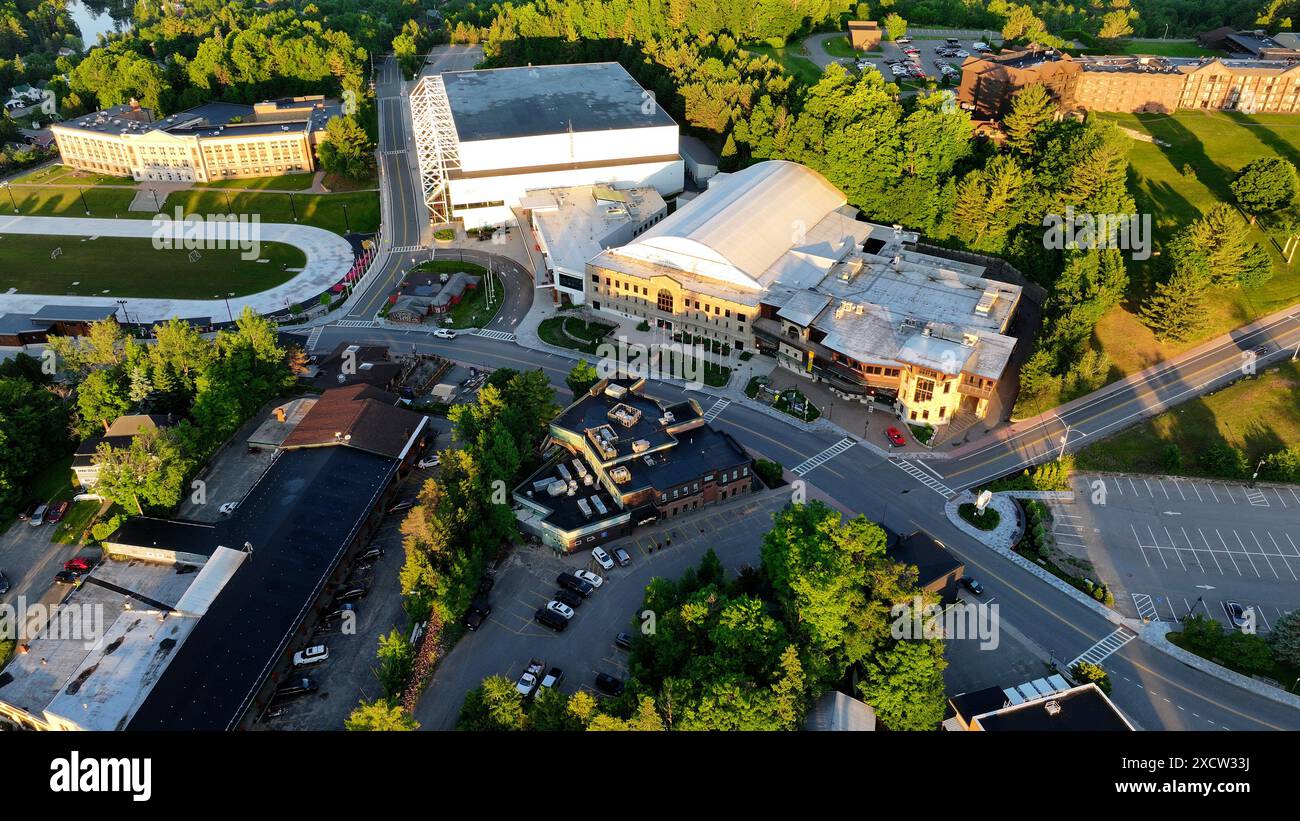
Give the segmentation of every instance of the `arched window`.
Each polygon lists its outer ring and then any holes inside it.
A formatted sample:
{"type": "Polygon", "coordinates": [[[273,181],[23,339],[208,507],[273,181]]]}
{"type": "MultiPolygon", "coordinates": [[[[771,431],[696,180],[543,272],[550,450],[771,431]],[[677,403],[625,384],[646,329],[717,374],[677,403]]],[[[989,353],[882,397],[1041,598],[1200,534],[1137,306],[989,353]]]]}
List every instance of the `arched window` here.
{"type": "Polygon", "coordinates": [[[657,306],[660,311],[669,313],[673,313],[674,309],[674,299],[672,293],[666,289],[660,289],[657,296],[657,306]]]}

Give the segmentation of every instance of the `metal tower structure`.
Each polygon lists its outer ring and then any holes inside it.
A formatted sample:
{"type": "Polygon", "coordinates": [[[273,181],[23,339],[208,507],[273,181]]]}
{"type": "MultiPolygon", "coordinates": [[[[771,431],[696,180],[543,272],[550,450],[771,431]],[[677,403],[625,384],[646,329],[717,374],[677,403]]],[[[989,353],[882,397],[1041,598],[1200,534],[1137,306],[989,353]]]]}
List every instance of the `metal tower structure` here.
{"type": "Polygon", "coordinates": [[[413,132],[424,200],[430,210],[431,221],[435,224],[452,222],[452,206],[449,188],[449,171],[460,168],[455,126],[444,86],[440,75],[422,77],[409,95],[413,124],[413,132]]]}

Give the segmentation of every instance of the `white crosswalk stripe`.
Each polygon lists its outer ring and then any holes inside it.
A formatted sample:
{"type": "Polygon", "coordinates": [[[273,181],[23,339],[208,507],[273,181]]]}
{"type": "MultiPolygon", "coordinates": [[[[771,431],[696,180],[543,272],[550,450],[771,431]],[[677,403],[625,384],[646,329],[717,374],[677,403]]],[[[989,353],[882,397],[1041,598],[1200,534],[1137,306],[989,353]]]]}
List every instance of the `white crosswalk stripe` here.
{"type": "Polygon", "coordinates": [[[396,150],[387,150],[382,152],[381,151],[382,155],[388,156],[406,154],[407,151],[400,149],[396,150]]]}
{"type": "Polygon", "coordinates": [[[846,437],[791,469],[793,473],[801,477],[805,475],[853,447],[857,443],[853,439],[846,437]]]}
{"type": "Polygon", "coordinates": [[[337,327],[358,328],[370,328],[377,327],[378,323],[372,320],[345,320],[334,321],[333,325],[337,327]]]}
{"type": "Polygon", "coordinates": [[[392,249],[393,253],[410,253],[425,250],[424,246],[418,245],[407,245],[403,246],[399,246],[392,249]]]}
{"type": "Polygon", "coordinates": [[[514,333],[495,330],[483,329],[478,329],[474,335],[500,341],[516,342],[516,336],[514,333]]]}
{"type": "Polygon", "coordinates": [[[1257,488],[1252,488],[1248,487],[1244,489],[1246,497],[1252,506],[1263,507],[1270,507],[1270,503],[1265,493],[1257,488]]]}
{"type": "Polygon", "coordinates": [[[324,326],[314,327],[308,337],[305,348],[308,351],[313,351],[318,341],[324,330],[324,326]]]}
{"type": "Polygon", "coordinates": [[[1141,593],[1132,593],[1131,596],[1140,618],[1150,621],[1160,621],[1158,610],[1150,595],[1141,593]]]}
{"type": "Polygon", "coordinates": [[[1098,664],[1128,643],[1137,638],[1137,634],[1121,627],[1099,641],[1068,664],[1071,668],[1081,661],[1085,661],[1098,664]]]}
{"type": "Polygon", "coordinates": [[[706,423],[711,423],[730,404],[730,400],[723,398],[718,400],[704,413],[703,418],[706,423]]]}
{"type": "Polygon", "coordinates": [[[950,498],[957,493],[948,487],[931,474],[920,467],[904,459],[894,459],[890,458],[889,462],[910,475],[927,487],[946,498],[950,498]]]}

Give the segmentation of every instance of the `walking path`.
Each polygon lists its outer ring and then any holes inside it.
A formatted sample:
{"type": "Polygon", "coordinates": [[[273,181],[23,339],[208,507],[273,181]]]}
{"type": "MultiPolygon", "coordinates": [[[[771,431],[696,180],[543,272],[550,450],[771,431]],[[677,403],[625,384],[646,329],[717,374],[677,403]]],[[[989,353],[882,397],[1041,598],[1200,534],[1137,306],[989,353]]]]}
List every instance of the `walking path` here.
{"type": "MultiPolygon", "coordinates": [[[[246,305],[261,315],[284,311],[290,305],[315,298],[341,280],[354,262],[351,244],[338,235],[320,228],[296,224],[258,223],[258,242],[290,244],[302,250],[307,260],[303,269],[289,281],[266,291],[228,300],[230,310],[237,315],[246,305]]],[[[157,229],[150,220],[20,216],[0,219],[0,233],[78,237],[98,236],[151,239],[157,229]]],[[[227,317],[227,302],[217,299],[200,300],[131,298],[127,309],[132,321],[149,323],[176,317],[185,318],[210,317],[220,322],[227,317]]],[[[95,297],[0,293],[0,313],[33,313],[50,304],[117,308],[117,298],[113,293],[95,297]]],[[[230,225],[204,222],[205,229],[215,238],[218,229],[224,232],[230,225]]]]}

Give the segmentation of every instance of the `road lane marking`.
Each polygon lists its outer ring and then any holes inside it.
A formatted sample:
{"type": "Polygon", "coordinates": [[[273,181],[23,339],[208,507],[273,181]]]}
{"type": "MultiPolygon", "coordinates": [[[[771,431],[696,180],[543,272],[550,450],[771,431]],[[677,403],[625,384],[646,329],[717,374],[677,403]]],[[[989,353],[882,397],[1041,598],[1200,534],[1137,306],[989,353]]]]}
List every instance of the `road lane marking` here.
{"type": "Polygon", "coordinates": [[[1072,668],[1081,661],[1085,661],[1098,664],[1128,643],[1137,638],[1137,633],[1130,631],[1124,627],[1120,627],[1097,642],[1069,663],[1068,667],[1072,668]]]}
{"type": "Polygon", "coordinates": [[[791,469],[797,476],[802,477],[844,452],[856,445],[856,441],[848,437],[846,437],[791,469]]]}

